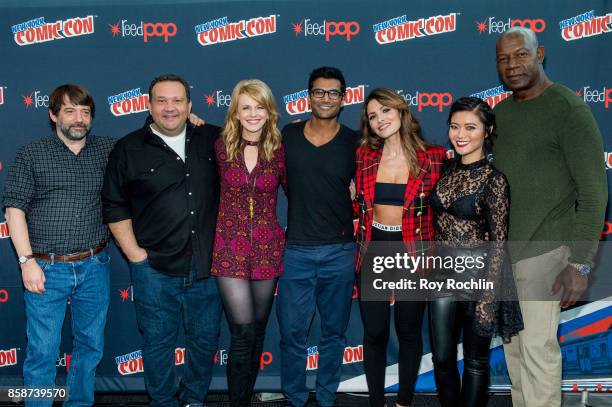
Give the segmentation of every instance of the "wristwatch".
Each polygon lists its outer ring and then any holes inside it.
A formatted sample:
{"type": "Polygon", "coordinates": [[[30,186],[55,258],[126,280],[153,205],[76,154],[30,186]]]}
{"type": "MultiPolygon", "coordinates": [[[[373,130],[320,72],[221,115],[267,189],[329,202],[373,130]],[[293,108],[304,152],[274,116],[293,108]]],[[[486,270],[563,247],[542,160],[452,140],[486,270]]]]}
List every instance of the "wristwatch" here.
{"type": "Polygon", "coordinates": [[[24,264],[30,259],[34,258],[35,257],[31,254],[27,255],[19,256],[18,259],[20,265],[23,264],[24,264]]]}
{"type": "Polygon", "coordinates": [[[578,270],[582,276],[588,276],[591,271],[591,267],[587,264],[574,263],[570,262],[569,265],[578,270]]]}

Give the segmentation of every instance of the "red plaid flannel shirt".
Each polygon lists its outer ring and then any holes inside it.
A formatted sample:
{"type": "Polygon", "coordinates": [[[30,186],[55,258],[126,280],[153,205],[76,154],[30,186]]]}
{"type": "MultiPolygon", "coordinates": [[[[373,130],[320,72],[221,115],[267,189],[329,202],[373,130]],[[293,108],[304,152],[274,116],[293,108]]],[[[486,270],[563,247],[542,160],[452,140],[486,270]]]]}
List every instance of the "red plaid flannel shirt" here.
{"type": "MultiPolygon", "coordinates": [[[[430,195],[441,174],[442,166],[445,156],[445,150],[438,146],[434,146],[424,151],[418,151],[417,155],[420,169],[418,176],[409,178],[404,195],[404,201],[402,221],[402,240],[406,245],[408,254],[417,254],[428,249],[426,242],[434,241],[434,235],[432,211],[429,203],[430,195]]],[[[356,155],[356,196],[353,203],[354,215],[359,218],[356,233],[358,247],[356,255],[356,271],[360,271],[362,262],[371,238],[375,186],[378,167],[382,153],[382,148],[375,150],[363,146],[358,148],[356,155]]]]}

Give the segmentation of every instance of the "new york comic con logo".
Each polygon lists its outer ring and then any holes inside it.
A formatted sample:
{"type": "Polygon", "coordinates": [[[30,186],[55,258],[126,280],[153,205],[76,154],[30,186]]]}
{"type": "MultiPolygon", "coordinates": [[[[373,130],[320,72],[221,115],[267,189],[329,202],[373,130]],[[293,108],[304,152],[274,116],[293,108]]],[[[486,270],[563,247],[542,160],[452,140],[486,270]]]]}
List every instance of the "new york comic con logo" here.
{"type": "MultiPolygon", "coordinates": [[[[612,152],[604,152],[604,157],[606,169],[611,170],[612,170],[612,152]]],[[[612,233],[608,233],[611,234],[612,234],[612,233]]],[[[611,230],[612,232],[612,229],[611,230]]]]}
{"type": "Polygon", "coordinates": [[[500,34],[508,30],[509,28],[517,26],[528,28],[537,33],[543,32],[546,28],[546,21],[540,18],[532,19],[520,19],[516,18],[498,19],[494,17],[489,17],[482,21],[475,21],[476,28],[480,34],[500,34]]]}
{"type": "MultiPolygon", "coordinates": [[[[306,113],[311,111],[311,107],[307,88],[303,90],[286,95],[283,98],[286,110],[290,115],[294,115],[306,113]]],[[[347,87],[344,96],[343,106],[347,106],[365,102],[364,101],[364,95],[365,85],[359,85],[355,87],[347,87]]]]}
{"type": "Polygon", "coordinates": [[[304,19],[297,23],[292,23],[292,29],[296,37],[302,35],[305,37],[324,36],[326,43],[330,41],[331,37],[338,36],[350,42],[352,36],[353,37],[360,33],[360,24],[356,21],[330,21],[324,20],[321,22],[314,22],[310,19],[304,19]]]}
{"type": "Polygon", "coordinates": [[[149,94],[142,94],[140,88],[135,88],[109,97],[107,99],[111,113],[115,116],[121,116],[148,111],[149,107],[149,94]]]}
{"type": "Polygon", "coordinates": [[[375,40],[382,45],[387,44],[451,32],[455,31],[458,13],[451,13],[446,15],[440,15],[422,18],[415,20],[408,20],[406,15],[395,17],[373,25],[373,29],[375,40]]]}
{"type": "MultiPolygon", "coordinates": [[[[6,222],[2,222],[1,224],[0,222],[0,239],[2,239],[9,238],[10,236],[8,225],[6,222]]],[[[0,165],[0,170],[1,168],[1,163],[0,165]]]]}
{"type": "MultiPolygon", "coordinates": [[[[345,348],[343,356],[343,365],[356,363],[363,362],[363,345],[357,345],[359,346],[351,347],[349,346],[345,348]]],[[[307,349],[307,357],[306,370],[314,370],[318,369],[318,363],[319,355],[318,346],[312,346],[307,349]]]]}
{"type": "MultiPolygon", "coordinates": [[[[133,352],[115,357],[115,362],[117,365],[117,369],[120,374],[124,376],[144,372],[144,367],[141,349],[133,352]]],[[[176,366],[184,364],[185,360],[185,348],[176,348],[174,360],[176,366]]]]}
{"type": "Polygon", "coordinates": [[[164,43],[168,43],[169,37],[174,37],[177,33],[178,29],[176,24],[172,22],[147,22],[131,23],[126,20],[122,20],[114,24],[109,24],[110,31],[114,37],[142,37],[143,42],[147,43],[151,37],[162,37],[164,43]]]}
{"type": "Polygon", "coordinates": [[[0,368],[8,366],[12,366],[17,364],[17,349],[15,348],[10,348],[12,349],[4,350],[0,350],[0,368]]]}
{"type": "Polygon", "coordinates": [[[479,98],[483,100],[488,103],[491,108],[495,107],[499,103],[512,95],[512,92],[508,90],[502,85],[495,87],[491,88],[471,94],[470,96],[479,98]]]}
{"type": "Polygon", "coordinates": [[[592,10],[561,21],[559,23],[561,37],[566,41],[571,41],[590,37],[604,34],[612,31],[612,13],[599,16],[595,16],[594,10],[592,10]]]}
{"type": "Polygon", "coordinates": [[[49,23],[45,22],[45,18],[41,17],[17,24],[11,27],[15,42],[20,46],[22,46],[85,35],[94,34],[94,15],[89,15],[85,17],[76,17],[49,23]]]}
{"type": "Polygon", "coordinates": [[[213,20],[197,25],[194,27],[197,40],[200,45],[205,46],[212,45],[239,40],[276,33],[277,27],[277,15],[270,15],[266,17],[262,16],[234,22],[229,22],[227,16],[213,20]]]}

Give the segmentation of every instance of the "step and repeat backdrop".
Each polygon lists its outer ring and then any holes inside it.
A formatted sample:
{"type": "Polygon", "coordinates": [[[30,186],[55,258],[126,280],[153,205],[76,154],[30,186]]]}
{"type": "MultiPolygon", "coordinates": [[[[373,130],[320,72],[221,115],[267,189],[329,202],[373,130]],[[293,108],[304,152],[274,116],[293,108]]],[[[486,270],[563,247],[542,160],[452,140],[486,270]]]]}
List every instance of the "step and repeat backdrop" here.
{"type": "MultiPolygon", "coordinates": [[[[209,122],[222,125],[234,85],[243,78],[259,78],[272,87],[281,113],[280,125],[308,118],[307,81],[310,70],[322,65],[338,66],[344,72],[348,86],[340,121],[356,129],[363,100],[370,90],[381,85],[395,89],[404,97],[420,121],[428,141],[448,146],[445,121],[452,101],[464,95],[477,95],[494,105],[512,94],[500,84],[495,67],[495,40],[510,27],[519,25],[533,29],[546,49],[545,67],[550,78],[573,89],[591,108],[601,130],[606,151],[612,150],[612,1],[462,1],[387,1],[376,4],[362,0],[330,2],[308,1],[157,1],[93,2],[89,5],[66,6],[66,1],[50,0],[20,4],[10,1],[0,9],[0,191],[3,191],[7,168],[21,145],[50,133],[47,110],[49,93],[58,85],[69,82],[84,85],[94,96],[97,107],[93,133],[119,138],[144,124],[148,112],[148,85],[152,78],[163,73],[177,73],[190,82],[194,112],[209,122]]],[[[565,390],[612,391],[612,304],[605,300],[586,303],[562,313],[559,335],[563,352],[565,390]]],[[[105,354],[97,374],[98,391],[127,392],[144,391],[141,339],[136,324],[128,266],[113,245],[111,301],[108,317],[105,354]]],[[[0,385],[19,384],[26,346],[23,292],[19,269],[4,217],[0,214],[0,385]]],[[[355,299],[339,391],[367,391],[363,370],[362,327],[355,299]]],[[[280,390],[279,337],[275,314],[271,315],[257,388],[263,390],[280,390]]],[[[491,352],[491,389],[508,389],[509,383],[500,340],[495,340],[491,352]]],[[[229,338],[225,326],[215,360],[214,390],[224,390],[229,338]]],[[[423,327],[425,352],[417,386],[419,391],[435,390],[427,326],[423,327]]],[[[66,322],[57,364],[58,383],[63,381],[71,359],[70,322],[66,322]]],[[[386,379],[391,392],[397,387],[397,343],[392,338],[386,379]]],[[[316,374],[318,360],[316,318],[304,369],[316,374]]],[[[186,352],[180,343],[174,360],[180,371],[186,352]]],[[[612,222],[602,224],[602,240],[612,233],[612,222]]],[[[286,200],[282,198],[277,212],[285,222],[286,200]]],[[[610,152],[600,158],[612,169],[610,152]]],[[[595,273],[610,272],[600,267],[595,273]]]]}

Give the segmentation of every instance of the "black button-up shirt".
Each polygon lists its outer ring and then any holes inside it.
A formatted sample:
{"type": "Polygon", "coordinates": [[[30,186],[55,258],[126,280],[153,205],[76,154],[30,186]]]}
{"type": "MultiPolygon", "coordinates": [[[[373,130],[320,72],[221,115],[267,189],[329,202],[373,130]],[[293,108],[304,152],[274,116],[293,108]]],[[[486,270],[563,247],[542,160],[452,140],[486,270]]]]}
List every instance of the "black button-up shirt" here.
{"type": "Polygon", "coordinates": [[[5,184],[4,207],[21,209],[26,215],[30,243],[34,253],[54,253],[60,255],[82,252],[101,244],[105,244],[109,237],[108,228],[102,223],[102,206],[100,197],[107,160],[115,139],[107,137],[88,135],[81,151],[76,156],[54,132],[49,136],[34,141],[20,148],[13,163],[9,167],[5,184]]]}
{"type": "Polygon", "coordinates": [[[190,273],[192,257],[194,255],[198,279],[209,275],[215,226],[218,208],[219,192],[218,172],[214,152],[214,143],[219,133],[219,127],[208,125],[194,127],[188,124],[186,134],[185,162],[159,137],[152,133],[148,125],[120,139],[110,155],[102,191],[103,219],[106,224],[131,219],[134,232],[138,244],[147,251],[149,263],[153,268],[168,275],[184,276],[190,273]]]}

